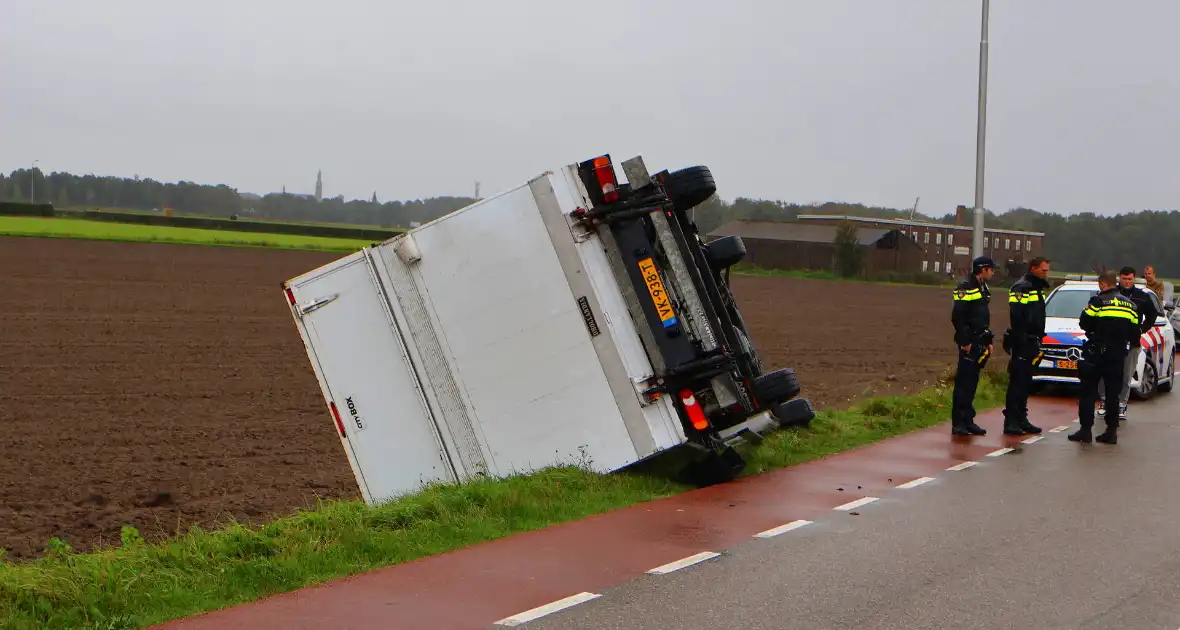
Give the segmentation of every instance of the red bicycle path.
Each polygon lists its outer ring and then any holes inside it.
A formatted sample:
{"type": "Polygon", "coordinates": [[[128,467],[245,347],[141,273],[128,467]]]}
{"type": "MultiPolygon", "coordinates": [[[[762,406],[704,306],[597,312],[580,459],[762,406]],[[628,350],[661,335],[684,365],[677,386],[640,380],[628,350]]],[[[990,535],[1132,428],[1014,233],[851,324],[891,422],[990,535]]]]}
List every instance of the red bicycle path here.
{"type": "MultiPolygon", "coordinates": [[[[790,467],[456,550],[156,626],[166,630],[297,629],[477,629],[580,593],[594,593],[639,577],[649,570],[706,551],[720,552],[751,540],[755,534],[798,520],[809,520],[864,497],[879,497],[906,482],[939,474],[958,464],[979,461],[1003,448],[1021,450],[1032,436],[1003,436],[1001,411],[994,409],[981,412],[977,421],[989,431],[985,437],[957,437],[943,424],[790,467]]],[[[1076,419],[1076,399],[1041,397],[1029,399],[1030,417],[1046,430],[1068,425],[1076,419]]]]}

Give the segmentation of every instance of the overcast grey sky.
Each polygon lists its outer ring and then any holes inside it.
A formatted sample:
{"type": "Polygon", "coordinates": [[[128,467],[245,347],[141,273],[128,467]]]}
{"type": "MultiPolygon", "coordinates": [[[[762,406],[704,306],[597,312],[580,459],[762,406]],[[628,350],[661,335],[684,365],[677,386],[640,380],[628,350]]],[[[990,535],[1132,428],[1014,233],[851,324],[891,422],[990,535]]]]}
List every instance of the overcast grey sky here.
{"type": "MultiPolygon", "coordinates": [[[[317,168],[324,170],[325,195],[367,198],[375,188],[382,200],[470,194],[477,179],[486,195],[522,182],[540,171],[608,151],[620,160],[640,152],[653,168],[709,164],[725,199],[743,196],[802,202],[837,200],[908,208],[920,194],[923,212],[939,214],[973,201],[980,0],[597,0],[593,2],[489,1],[379,2],[375,0],[205,0],[187,3],[138,0],[3,0],[0,23],[0,171],[9,172],[39,158],[42,169],[227,184],[248,192],[312,192],[317,168]]],[[[1179,207],[1180,118],[1180,3],[1175,0],[992,0],[986,206],[997,211],[1020,205],[1065,213],[1179,207]]]]}

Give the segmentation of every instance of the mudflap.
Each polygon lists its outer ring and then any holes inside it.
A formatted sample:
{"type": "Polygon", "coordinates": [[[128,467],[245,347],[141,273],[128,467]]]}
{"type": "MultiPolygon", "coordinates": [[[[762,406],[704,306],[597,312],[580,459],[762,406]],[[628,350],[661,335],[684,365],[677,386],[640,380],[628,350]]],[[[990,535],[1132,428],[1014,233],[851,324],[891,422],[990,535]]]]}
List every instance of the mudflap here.
{"type": "Polygon", "coordinates": [[[683,471],[684,480],[691,485],[701,488],[731,481],[737,478],[746,466],[746,462],[732,446],[725,446],[722,448],[708,451],[704,456],[689,464],[683,471]]]}

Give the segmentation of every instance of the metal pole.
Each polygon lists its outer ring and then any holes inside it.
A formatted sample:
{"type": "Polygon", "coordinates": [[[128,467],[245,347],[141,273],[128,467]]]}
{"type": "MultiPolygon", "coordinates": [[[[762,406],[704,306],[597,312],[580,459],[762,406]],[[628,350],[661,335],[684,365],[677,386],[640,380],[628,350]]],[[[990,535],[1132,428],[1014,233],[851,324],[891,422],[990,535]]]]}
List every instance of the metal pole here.
{"type": "Polygon", "coordinates": [[[30,173],[30,203],[35,205],[35,175],[36,165],[39,160],[33,160],[30,173]]]}
{"type": "Polygon", "coordinates": [[[989,0],[982,0],[982,20],[980,46],[978,111],[977,118],[977,139],[974,214],[973,247],[973,257],[983,256],[984,222],[984,178],[986,122],[988,45],[989,0]]]}

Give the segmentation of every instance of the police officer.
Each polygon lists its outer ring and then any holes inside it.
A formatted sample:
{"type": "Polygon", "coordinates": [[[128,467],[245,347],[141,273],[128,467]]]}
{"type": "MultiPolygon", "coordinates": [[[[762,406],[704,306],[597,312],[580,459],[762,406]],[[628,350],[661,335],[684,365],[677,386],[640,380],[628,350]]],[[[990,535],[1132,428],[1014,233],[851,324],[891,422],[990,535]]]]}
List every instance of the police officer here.
{"type": "Polygon", "coordinates": [[[1004,433],[1010,435],[1037,434],[1043,430],[1028,421],[1027,401],[1031,390],[1033,365],[1039,360],[1041,344],[1045,331],[1045,310],[1044,291],[1048,286],[1047,277],[1050,270],[1050,261],[1041,257],[1030,259],[1028,271],[1009,288],[1010,327],[1004,334],[1003,347],[1010,355],[1008,371],[1010,377],[1004,412],[1004,433]]]}
{"type": "Polygon", "coordinates": [[[1118,418],[1111,413],[1105,417],[1106,431],[1095,438],[1092,434],[1095,412],[1095,400],[1100,380],[1104,385],[1104,398],[1108,409],[1114,409],[1123,383],[1124,362],[1131,344],[1138,344],[1140,336],[1140,318],[1134,302],[1122,295],[1118,289],[1116,275],[1111,270],[1099,277],[1099,293],[1091,297],[1087,305],[1079,317],[1080,326],[1086,334],[1079,369],[1081,386],[1078,410],[1080,429],[1068,436],[1068,440],[1088,443],[1094,440],[1112,445],[1117,443],[1118,418]]]}
{"type": "Polygon", "coordinates": [[[952,435],[986,435],[986,430],[976,424],[974,420],[976,414],[973,404],[981,371],[986,365],[993,349],[993,335],[989,328],[990,322],[990,291],[986,283],[994,274],[995,263],[991,258],[981,256],[972,261],[972,276],[959,284],[954,291],[953,298],[952,321],[955,331],[954,338],[959,351],[952,403],[952,435]]]}
{"type": "MultiPolygon", "coordinates": [[[[1135,303],[1139,316],[1140,334],[1146,333],[1153,327],[1157,318],[1164,315],[1156,309],[1155,304],[1149,293],[1135,286],[1135,278],[1136,272],[1134,268],[1128,266],[1123,268],[1119,271],[1118,282],[1118,290],[1122,296],[1135,303]]],[[[1130,389],[1130,381],[1142,350],[1137,340],[1130,348],[1124,361],[1122,386],[1119,397],[1118,415],[1120,420],[1126,420],[1130,389]]],[[[1105,404],[1098,412],[1100,416],[1105,416],[1107,410],[1105,404]]]]}

